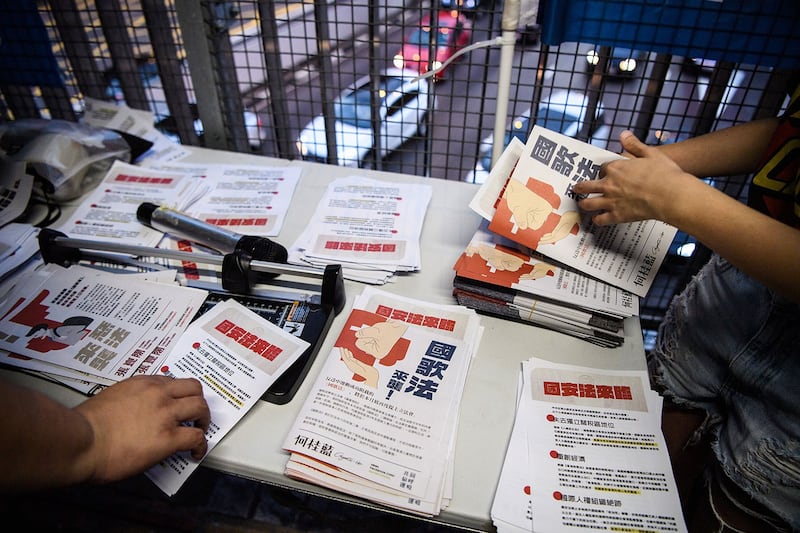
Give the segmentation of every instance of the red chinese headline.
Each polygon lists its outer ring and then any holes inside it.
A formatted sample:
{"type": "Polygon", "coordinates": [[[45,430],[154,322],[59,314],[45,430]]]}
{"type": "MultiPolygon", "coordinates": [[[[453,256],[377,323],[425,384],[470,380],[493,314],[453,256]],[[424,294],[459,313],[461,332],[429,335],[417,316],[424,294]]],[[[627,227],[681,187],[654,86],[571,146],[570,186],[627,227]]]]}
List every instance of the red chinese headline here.
{"type": "Polygon", "coordinates": [[[573,397],[607,399],[629,400],[633,399],[632,392],[630,386],[614,385],[598,385],[590,383],[556,382],[547,381],[543,383],[544,395],[549,395],[567,397],[573,397]]]}
{"type": "Polygon", "coordinates": [[[399,309],[394,309],[380,304],[376,310],[376,314],[389,318],[400,321],[431,328],[449,331],[454,331],[455,327],[455,321],[451,319],[447,319],[434,316],[424,315],[417,313],[413,313],[399,309]]]}
{"type": "Polygon", "coordinates": [[[216,217],[214,218],[207,218],[205,221],[210,224],[218,226],[266,226],[268,221],[267,217],[252,217],[246,218],[242,217],[228,218],[222,218],[216,217]]]}
{"type": "Polygon", "coordinates": [[[167,177],[156,177],[138,176],[134,176],[123,174],[119,174],[115,179],[115,181],[126,182],[140,183],[161,184],[171,184],[175,178],[167,177]]]}
{"type": "Polygon", "coordinates": [[[283,350],[279,347],[274,345],[263,339],[228,320],[223,320],[214,328],[218,331],[224,334],[225,336],[234,340],[239,344],[249,349],[258,355],[272,361],[278,357],[283,350]]]}
{"type": "Polygon", "coordinates": [[[329,240],[325,242],[325,249],[332,250],[338,250],[371,253],[396,253],[396,244],[388,243],[340,241],[329,240]]]}

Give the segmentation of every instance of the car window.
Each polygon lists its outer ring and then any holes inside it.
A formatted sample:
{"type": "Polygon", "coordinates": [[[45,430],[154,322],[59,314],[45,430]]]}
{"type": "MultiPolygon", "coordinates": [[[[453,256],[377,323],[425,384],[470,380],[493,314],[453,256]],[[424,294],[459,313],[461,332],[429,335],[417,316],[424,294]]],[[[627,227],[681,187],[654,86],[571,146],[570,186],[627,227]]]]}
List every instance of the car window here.
{"type": "Polygon", "coordinates": [[[413,91],[406,92],[391,105],[388,110],[388,117],[393,115],[404,108],[410,105],[413,101],[419,97],[419,91],[415,90],[411,90],[413,91]]]}
{"type": "MultiPolygon", "coordinates": [[[[356,89],[341,95],[334,103],[334,112],[337,119],[342,122],[349,125],[360,128],[371,128],[371,103],[370,99],[371,87],[368,81],[356,89]]],[[[385,94],[393,92],[402,85],[403,79],[391,76],[381,76],[378,86],[381,96],[381,101],[385,100],[385,94]]]]}

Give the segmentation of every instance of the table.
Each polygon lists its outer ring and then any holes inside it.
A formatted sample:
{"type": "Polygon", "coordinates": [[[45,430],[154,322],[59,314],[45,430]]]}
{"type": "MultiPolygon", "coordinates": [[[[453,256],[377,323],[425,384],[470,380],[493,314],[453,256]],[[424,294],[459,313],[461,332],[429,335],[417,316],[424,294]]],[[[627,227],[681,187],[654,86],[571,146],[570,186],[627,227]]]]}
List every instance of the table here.
{"type": "MultiPolygon", "coordinates": [[[[553,361],[612,370],[642,370],[646,368],[639,317],[628,318],[624,323],[625,341],[621,348],[607,349],[558,333],[524,324],[483,316],[485,331],[466,384],[462,402],[455,456],[454,492],[451,505],[431,521],[468,529],[483,531],[492,529],[490,510],[514,419],[520,362],[534,356],[553,361]]],[[[310,218],[330,181],[337,177],[363,175],[378,179],[430,184],[434,189],[422,233],[422,268],[420,272],[400,276],[396,282],[382,286],[384,290],[435,303],[455,303],[452,293],[453,265],[468,243],[480,223],[480,217],[467,206],[477,189],[473,184],[384,172],[339,167],[299,161],[289,161],[247,154],[193,148],[189,161],[232,165],[299,166],[304,169],[292,203],[291,212],[276,240],[288,247],[295,241],[310,218]]],[[[313,366],[293,399],[283,406],[260,401],[209,454],[202,464],[213,469],[282,487],[394,512],[371,503],[283,476],[288,454],[281,450],[281,445],[351,308],[354,296],[364,288],[363,284],[347,281],[347,306],[335,319],[313,366]]],[[[79,393],[18,372],[2,370],[4,376],[42,391],[68,405],[74,405],[85,399],[79,393]]]]}

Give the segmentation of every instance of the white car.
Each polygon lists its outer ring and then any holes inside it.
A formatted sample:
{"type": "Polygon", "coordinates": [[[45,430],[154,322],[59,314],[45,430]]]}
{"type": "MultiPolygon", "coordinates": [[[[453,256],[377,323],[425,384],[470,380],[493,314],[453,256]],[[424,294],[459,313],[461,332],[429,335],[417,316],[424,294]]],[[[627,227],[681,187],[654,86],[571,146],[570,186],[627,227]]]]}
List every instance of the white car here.
{"type": "MultiPolygon", "coordinates": [[[[580,133],[584,123],[588,106],[588,97],[582,93],[573,91],[556,91],[539,104],[536,123],[538,125],[574,138],[580,133]]],[[[482,140],[475,168],[465,177],[465,181],[476,183],[483,183],[486,179],[491,168],[493,147],[493,139],[491,134],[482,140]]],[[[525,143],[532,127],[530,123],[530,109],[513,120],[505,135],[504,147],[508,145],[514,136],[525,143]]],[[[590,134],[589,142],[602,148],[606,148],[610,135],[610,128],[604,124],[604,110],[599,101],[595,111],[595,128],[590,134]]]]}
{"type": "MultiPolygon", "coordinates": [[[[380,76],[378,87],[381,145],[380,159],[386,156],[416,134],[424,135],[427,130],[427,113],[431,96],[429,83],[426,79],[414,80],[419,74],[412,71],[391,68],[384,71],[380,76]]],[[[351,85],[338,96],[334,102],[335,121],[334,125],[337,154],[336,163],[341,166],[361,166],[376,155],[372,124],[371,97],[372,88],[370,79],[367,75],[351,85]]],[[[328,157],[324,116],[318,115],[301,132],[295,144],[302,159],[326,163],[328,157]]]]}

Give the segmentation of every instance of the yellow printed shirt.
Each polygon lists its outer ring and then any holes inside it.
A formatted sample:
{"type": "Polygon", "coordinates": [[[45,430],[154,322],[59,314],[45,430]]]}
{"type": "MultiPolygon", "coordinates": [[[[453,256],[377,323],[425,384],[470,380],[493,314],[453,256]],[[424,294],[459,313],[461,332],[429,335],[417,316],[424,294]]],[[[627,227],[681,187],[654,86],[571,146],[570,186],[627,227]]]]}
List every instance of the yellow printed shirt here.
{"type": "Polygon", "coordinates": [[[800,228],[800,85],[798,85],[780,122],[773,135],[762,162],[761,168],[753,177],[748,197],[748,205],[768,215],[789,225],[800,228]]]}

